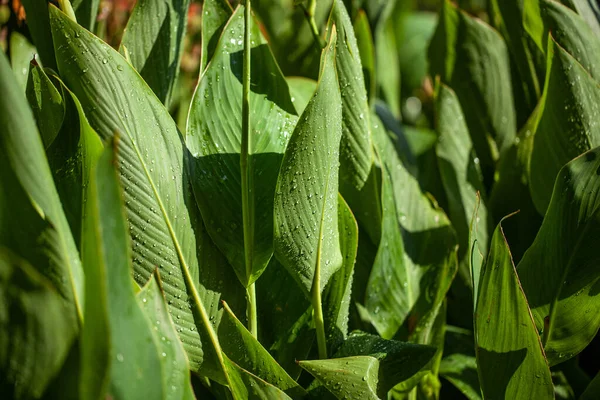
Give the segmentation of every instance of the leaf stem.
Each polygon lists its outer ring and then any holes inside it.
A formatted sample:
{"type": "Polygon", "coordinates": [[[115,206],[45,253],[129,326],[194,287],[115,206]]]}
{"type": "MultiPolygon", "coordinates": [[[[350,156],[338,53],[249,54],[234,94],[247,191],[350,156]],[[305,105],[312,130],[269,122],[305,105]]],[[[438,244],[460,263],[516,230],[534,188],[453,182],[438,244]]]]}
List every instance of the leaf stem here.
{"type": "MultiPolygon", "coordinates": [[[[254,217],[253,212],[254,206],[253,202],[254,198],[252,192],[253,182],[252,164],[249,160],[251,150],[250,129],[250,105],[251,63],[251,35],[250,31],[251,21],[251,4],[250,0],[246,0],[244,14],[244,38],[243,61],[243,88],[242,111],[242,127],[240,159],[241,179],[242,210],[246,277],[246,284],[251,281],[253,261],[253,242],[252,237],[254,229],[254,217]]],[[[247,300],[247,318],[248,328],[254,337],[257,337],[257,320],[256,297],[255,285],[252,282],[247,288],[246,298],[247,300]]]]}
{"type": "Polygon", "coordinates": [[[313,317],[315,325],[317,340],[319,359],[327,359],[328,357],[323,313],[320,286],[320,268],[318,264],[317,266],[311,290],[313,311],[313,317]]]}
{"type": "Polygon", "coordinates": [[[300,5],[308,22],[315,41],[319,45],[321,49],[325,48],[325,44],[321,37],[320,38],[319,30],[316,24],[315,20],[316,4],[316,0],[309,0],[308,8],[302,4],[300,5]]]}

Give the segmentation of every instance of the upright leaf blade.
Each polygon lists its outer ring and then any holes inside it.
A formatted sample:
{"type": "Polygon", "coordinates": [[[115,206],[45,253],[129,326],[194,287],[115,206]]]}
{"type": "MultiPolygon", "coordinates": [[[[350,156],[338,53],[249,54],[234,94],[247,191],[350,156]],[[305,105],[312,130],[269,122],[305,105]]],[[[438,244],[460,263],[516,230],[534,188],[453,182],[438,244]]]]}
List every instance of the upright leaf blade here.
{"type": "Polygon", "coordinates": [[[216,48],[215,55],[202,76],[194,96],[188,119],[186,143],[194,158],[191,163],[194,193],[210,235],[232,265],[242,285],[246,287],[253,283],[266,267],[273,252],[273,200],[278,171],[289,138],[297,119],[288,86],[255,22],[251,25],[251,77],[244,77],[243,70],[244,7],[239,6],[227,24],[216,48]],[[247,132],[243,132],[242,113],[243,81],[250,78],[250,125],[247,132]]]}
{"type": "Polygon", "coordinates": [[[132,64],[163,103],[168,105],[170,101],[178,73],[183,49],[183,41],[185,34],[187,22],[187,16],[190,0],[170,0],[166,1],[138,0],[135,5],[126,27],[121,44],[121,48],[126,47],[132,64]]]}
{"type": "Polygon", "coordinates": [[[517,397],[547,399],[553,398],[553,388],[550,372],[532,316],[524,293],[521,287],[501,226],[499,224],[491,239],[490,250],[480,278],[479,296],[476,300],[476,308],[474,317],[477,361],[481,386],[484,397],[495,397],[510,398],[517,397]]]}
{"type": "Polygon", "coordinates": [[[225,0],[204,0],[203,5],[202,28],[202,47],[200,67],[200,73],[204,72],[207,64],[211,60],[222,32],[233,12],[229,3],[225,0]]]}

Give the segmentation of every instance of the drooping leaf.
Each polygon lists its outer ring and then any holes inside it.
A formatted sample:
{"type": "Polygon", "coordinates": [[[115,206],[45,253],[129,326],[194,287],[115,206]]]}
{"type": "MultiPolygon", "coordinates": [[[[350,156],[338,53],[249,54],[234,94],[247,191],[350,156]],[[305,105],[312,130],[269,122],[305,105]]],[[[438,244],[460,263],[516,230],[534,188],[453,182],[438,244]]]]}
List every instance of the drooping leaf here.
{"type": "Polygon", "coordinates": [[[222,355],[215,331],[222,313],[218,306],[221,297],[237,305],[243,295],[223,257],[208,238],[198,213],[190,186],[190,177],[184,163],[187,155],[181,136],[164,106],[126,60],[106,44],[70,20],[52,5],[50,11],[59,69],[67,85],[79,99],[91,125],[105,142],[119,132],[121,139],[117,157],[132,241],[134,278],[141,285],[145,284],[157,266],[163,278],[163,286],[169,309],[189,358],[191,369],[226,384],[222,355]],[[111,61],[103,64],[104,58],[111,61]]]}
{"type": "Polygon", "coordinates": [[[346,338],[348,334],[348,320],[351,297],[352,282],[358,247],[358,228],[357,223],[350,209],[340,194],[338,197],[338,227],[340,234],[340,248],[343,259],[342,267],[332,276],[323,293],[323,310],[326,336],[329,350],[332,354],[346,338]]]}
{"type": "Polygon", "coordinates": [[[223,351],[231,361],[235,362],[238,366],[255,375],[261,379],[277,387],[289,395],[295,397],[307,394],[286,372],[273,358],[269,353],[246,328],[236,317],[228,306],[224,303],[225,313],[219,328],[219,337],[222,344],[223,351]]]}
{"type": "Polygon", "coordinates": [[[43,276],[25,260],[17,256],[5,248],[0,248],[0,390],[4,396],[17,400],[39,398],[43,395],[52,379],[56,376],[66,358],[76,332],[70,313],[72,312],[48,279],[43,276]]]}
{"type": "Polygon", "coordinates": [[[600,150],[594,149],[577,158],[563,167],[558,175],[551,200],[542,225],[535,240],[518,265],[518,272],[534,316],[538,329],[543,332],[543,343],[550,365],[554,365],[572,357],[584,349],[595,336],[600,326],[600,299],[597,293],[599,275],[594,240],[600,227],[598,223],[600,205],[597,194],[600,183],[598,176],[600,150]]]}
{"type": "Polygon", "coordinates": [[[74,327],[81,316],[84,302],[83,275],[80,259],[55,187],[40,136],[35,125],[35,121],[21,88],[16,83],[6,57],[3,54],[0,58],[0,124],[3,128],[0,134],[0,215],[0,245],[6,247],[30,263],[37,271],[50,280],[67,304],[74,327]]]}
{"type": "Polygon", "coordinates": [[[26,92],[27,98],[34,115],[45,148],[49,147],[56,137],[63,123],[65,117],[66,107],[61,94],[54,85],[41,67],[34,61],[32,61],[29,70],[26,92]]]}
{"type": "MultiPolygon", "coordinates": [[[[138,0],[128,21],[121,43],[121,49],[126,48],[133,66],[137,70],[157,96],[164,104],[169,105],[173,93],[173,89],[178,75],[181,58],[183,51],[183,41],[186,29],[188,9],[191,0],[170,0],[166,1],[138,0]]],[[[102,62],[108,62],[107,58],[102,62]]],[[[90,2],[85,0],[85,4],[90,2]]]]}
{"type": "Polygon", "coordinates": [[[332,32],[329,47],[323,52],[322,70],[316,92],[304,111],[297,124],[286,149],[277,183],[274,204],[274,247],[277,258],[288,270],[309,298],[312,292],[321,292],[331,277],[342,265],[342,257],[340,251],[338,227],[338,182],[339,146],[342,133],[342,115],[341,98],[335,70],[335,51],[336,35],[332,32]]]}
{"type": "Polygon", "coordinates": [[[219,39],[224,28],[233,12],[229,3],[225,0],[204,0],[203,4],[202,29],[202,47],[200,69],[201,74],[205,70],[206,66],[213,56],[219,39]]]}
{"type": "Polygon", "coordinates": [[[251,25],[251,77],[243,77],[244,8],[239,6],[229,22],[216,48],[215,55],[202,76],[193,99],[188,122],[186,144],[194,158],[191,164],[191,171],[196,178],[192,182],[196,199],[210,235],[234,268],[241,283],[246,287],[253,283],[266,267],[273,253],[273,201],[276,181],[284,151],[297,119],[287,84],[255,22],[251,25]],[[250,78],[250,124],[247,132],[242,132],[242,80],[250,78]],[[244,135],[248,140],[245,148],[244,135]]]}
{"type": "Polygon", "coordinates": [[[25,36],[16,31],[10,35],[10,57],[11,65],[19,87],[25,92],[27,86],[29,66],[32,59],[36,56],[37,50],[28,40],[25,36]]]}
{"type": "Polygon", "coordinates": [[[563,165],[585,151],[600,145],[600,126],[597,122],[597,117],[600,113],[600,86],[572,56],[552,38],[549,42],[547,72],[539,119],[534,136],[530,164],[530,190],[535,206],[540,213],[544,214],[549,204],[556,177],[563,165]]]}
{"type": "MultiPolygon", "coordinates": [[[[340,180],[360,190],[364,185],[370,172],[373,161],[373,154],[371,140],[371,133],[370,112],[362,69],[360,54],[352,23],[342,0],[334,0],[331,18],[331,23],[335,24],[338,33],[335,53],[337,74],[342,98],[342,138],[340,150],[340,180]]],[[[345,194],[343,184],[341,194],[345,194]]]]}
{"type": "Polygon", "coordinates": [[[81,340],[81,369],[80,394],[83,399],[97,399],[111,396],[115,398],[144,399],[158,393],[165,393],[168,389],[162,378],[159,350],[153,336],[151,324],[136,300],[132,282],[131,251],[120,185],[118,180],[116,155],[119,150],[119,140],[117,135],[100,157],[90,182],[86,212],[88,216],[84,230],[83,264],[86,272],[86,302],[81,340]]]}
{"type": "Polygon", "coordinates": [[[455,91],[463,109],[470,110],[465,115],[467,125],[477,154],[481,161],[484,177],[489,180],[494,163],[500,153],[513,143],[516,131],[515,113],[511,86],[506,84],[510,81],[510,71],[508,53],[502,37],[492,28],[480,20],[472,17],[457,8],[449,1],[445,0],[440,19],[429,48],[430,71],[432,76],[439,75],[442,81],[455,91]]]}
{"type": "Polygon", "coordinates": [[[474,316],[475,342],[479,375],[483,397],[518,398],[516,397],[547,399],[553,398],[553,390],[549,367],[524,293],[511,257],[509,249],[503,234],[500,223],[491,238],[490,250],[480,277],[479,294],[476,300],[476,307],[474,316]]]}
{"type": "Polygon", "coordinates": [[[160,355],[163,379],[164,390],[163,394],[165,399],[177,400],[182,399],[195,399],[192,390],[190,379],[189,365],[185,351],[180,341],[167,308],[167,304],[162,291],[159,275],[155,272],[152,277],[136,296],[138,303],[146,315],[153,327],[152,331],[155,345],[160,355]]]}
{"type": "MultiPolygon", "coordinates": [[[[440,84],[436,94],[436,121],[439,137],[436,146],[436,151],[440,173],[448,201],[448,209],[449,217],[457,234],[459,245],[459,259],[462,260],[469,253],[469,227],[472,211],[475,206],[477,193],[485,193],[480,171],[478,167],[479,160],[475,156],[472,142],[465,121],[462,109],[454,92],[444,84],[440,84]]],[[[487,254],[488,231],[489,221],[487,209],[485,203],[480,203],[477,215],[477,238],[480,250],[483,254],[487,254]]]]}

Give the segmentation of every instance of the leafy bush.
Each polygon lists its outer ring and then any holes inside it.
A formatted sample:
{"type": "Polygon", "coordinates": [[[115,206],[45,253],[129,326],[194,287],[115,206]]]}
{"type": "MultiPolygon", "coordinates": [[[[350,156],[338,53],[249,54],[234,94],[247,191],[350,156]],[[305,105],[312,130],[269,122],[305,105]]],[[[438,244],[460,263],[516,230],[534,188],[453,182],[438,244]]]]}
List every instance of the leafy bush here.
{"type": "Polygon", "coordinates": [[[60,9],[42,0],[23,0],[26,26],[11,31],[7,53],[0,58],[0,390],[6,398],[110,399],[269,398],[367,399],[506,398],[514,399],[599,398],[599,379],[583,360],[597,355],[594,338],[600,326],[600,257],[595,249],[600,240],[600,24],[591,2],[554,0],[463,2],[469,13],[444,0],[438,15],[391,1],[247,1],[233,8],[224,0],[205,0],[201,9],[189,1],[137,1],[122,34],[98,13],[99,1],[59,1],[60,9]],[[195,46],[200,46],[197,72],[192,61],[195,46]]]}

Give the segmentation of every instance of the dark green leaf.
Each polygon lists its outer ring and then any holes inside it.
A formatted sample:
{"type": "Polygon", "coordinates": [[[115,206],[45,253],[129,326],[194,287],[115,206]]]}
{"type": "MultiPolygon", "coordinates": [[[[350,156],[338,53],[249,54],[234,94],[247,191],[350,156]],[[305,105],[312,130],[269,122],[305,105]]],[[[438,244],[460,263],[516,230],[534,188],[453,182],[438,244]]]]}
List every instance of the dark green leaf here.
{"type": "Polygon", "coordinates": [[[200,69],[200,73],[204,72],[206,66],[213,56],[219,39],[224,28],[233,12],[229,3],[225,0],[204,0],[202,8],[203,12],[202,21],[202,47],[200,69]]]}
{"type": "Polygon", "coordinates": [[[458,389],[470,400],[482,400],[477,371],[477,362],[474,356],[456,353],[444,358],[441,362],[439,374],[444,378],[451,382],[458,389]]]}
{"type": "Polygon", "coordinates": [[[27,18],[27,24],[35,46],[40,55],[42,63],[45,67],[56,69],[57,66],[55,57],[55,53],[53,45],[53,39],[50,24],[48,10],[48,0],[23,0],[22,4],[25,10],[27,18]]]}
{"type": "Polygon", "coordinates": [[[90,31],[94,32],[97,17],[100,4],[100,0],[73,0],[72,4],[78,23],[90,31]]]}

